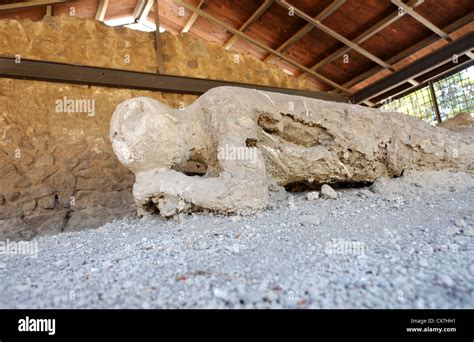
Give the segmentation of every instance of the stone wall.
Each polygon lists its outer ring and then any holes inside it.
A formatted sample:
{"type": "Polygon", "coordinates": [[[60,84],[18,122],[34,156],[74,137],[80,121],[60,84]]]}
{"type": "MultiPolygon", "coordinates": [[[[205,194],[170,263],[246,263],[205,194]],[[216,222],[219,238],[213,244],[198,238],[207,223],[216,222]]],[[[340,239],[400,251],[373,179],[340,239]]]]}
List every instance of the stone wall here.
{"type": "MultiPolygon", "coordinates": [[[[108,136],[110,118],[117,104],[134,96],[149,96],[175,107],[192,103],[196,96],[40,82],[6,79],[0,80],[0,238],[28,239],[39,233],[53,233],[95,227],[111,220],[133,214],[136,210],[131,192],[135,177],[118,162],[111,148],[108,136]],[[68,101],[94,104],[94,113],[87,108],[68,107],[68,101]]],[[[82,20],[70,17],[50,17],[41,22],[0,20],[0,55],[33,59],[151,72],[156,70],[153,33],[145,33],[122,28],[110,28],[98,22],[82,20]]],[[[304,89],[310,89],[306,82],[290,77],[276,67],[267,65],[252,57],[227,52],[217,44],[209,44],[186,35],[178,36],[163,34],[163,49],[166,72],[172,74],[304,89]]]]}
{"type": "MultiPolygon", "coordinates": [[[[62,16],[60,17],[47,17],[41,22],[6,20],[0,20],[0,55],[7,56],[19,55],[23,58],[120,69],[148,72],[157,72],[154,33],[146,33],[121,27],[109,27],[97,21],[78,19],[74,17],[62,16]]],[[[311,85],[305,81],[288,75],[275,65],[266,64],[250,55],[238,55],[227,51],[218,44],[206,42],[187,34],[176,36],[169,33],[162,33],[163,56],[166,74],[215,79],[247,83],[302,89],[311,89],[311,85]]]]}

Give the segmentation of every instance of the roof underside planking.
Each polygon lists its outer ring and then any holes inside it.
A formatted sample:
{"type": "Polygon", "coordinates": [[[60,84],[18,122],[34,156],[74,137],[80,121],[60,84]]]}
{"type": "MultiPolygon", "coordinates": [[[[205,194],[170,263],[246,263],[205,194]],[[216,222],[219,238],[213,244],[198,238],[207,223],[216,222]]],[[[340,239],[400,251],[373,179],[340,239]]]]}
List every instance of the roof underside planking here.
{"type": "MultiPolygon", "coordinates": [[[[340,92],[354,93],[394,73],[419,59],[474,31],[474,1],[467,0],[310,0],[159,0],[159,10],[160,26],[173,34],[184,32],[208,41],[216,42],[233,51],[251,54],[264,61],[278,65],[291,75],[308,78],[315,90],[334,91],[337,85],[340,92]],[[210,20],[215,18],[223,24],[210,20]]],[[[69,14],[69,8],[74,5],[76,17],[95,19],[105,1],[97,0],[83,0],[54,5],[54,15],[69,14]]],[[[104,21],[133,17],[141,0],[109,0],[103,15],[104,21]]],[[[5,3],[17,3],[26,1],[3,1],[0,7],[0,18],[28,18],[32,20],[41,20],[46,10],[40,7],[1,12],[1,7],[5,3]]],[[[148,11],[146,20],[154,24],[154,9],[148,11]]],[[[421,78],[406,80],[410,86],[418,85],[421,78]]]]}

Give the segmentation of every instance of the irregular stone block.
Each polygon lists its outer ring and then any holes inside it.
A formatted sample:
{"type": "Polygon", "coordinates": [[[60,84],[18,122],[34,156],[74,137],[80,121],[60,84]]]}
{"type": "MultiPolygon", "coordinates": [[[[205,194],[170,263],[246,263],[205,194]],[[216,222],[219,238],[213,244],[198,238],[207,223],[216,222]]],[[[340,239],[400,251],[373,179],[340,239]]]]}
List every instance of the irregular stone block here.
{"type": "Polygon", "coordinates": [[[47,154],[40,156],[35,162],[35,167],[41,167],[52,166],[54,163],[54,159],[53,155],[49,154],[47,154]]]}
{"type": "Polygon", "coordinates": [[[325,199],[337,199],[338,195],[336,191],[333,188],[326,184],[324,184],[321,189],[321,197],[325,199]]]}
{"type": "Polygon", "coordinates": [[[56,197],[52,195],[48,196],[46,196],[38,200],[38,206],[44,209],[54,209],[56,205],[56,197]]]}
{"type": "Polygon", "coordinates": [[[35,199],[25,200],[21,207],[24,211],[28,213],[33,211],[36,207],[37,204],[35,199]]]}
{"type": "Polygon", "coordinates": [[[55,191],[55,189],[45,184],[42,184],[32,187],[28,190],[28,194],[33,198],[39,198],[47,196],[53,194],[55,191]]]}
{"type": "Polygon", "coordinates": [[[315,191],[311,192],[309,192],[306,196],[307,200],[312,201],[318,199],[319,199],[319,192],[315,191]]]}

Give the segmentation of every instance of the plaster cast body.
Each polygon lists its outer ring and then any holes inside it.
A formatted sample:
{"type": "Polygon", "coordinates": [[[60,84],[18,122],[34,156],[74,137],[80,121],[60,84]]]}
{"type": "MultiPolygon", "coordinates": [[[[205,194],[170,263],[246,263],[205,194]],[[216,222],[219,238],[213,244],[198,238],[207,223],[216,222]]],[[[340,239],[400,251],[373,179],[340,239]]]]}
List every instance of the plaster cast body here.
{"type": "Polygon", "coordinates": [[[246,214],[266,207],[269,189],[292,184],[316,185],[326,183],[344,183],[371,182],[382,176],[400,176],[406,169],[455,170],[474,172],[474,147],[470,138],[428,124],[416,118],[397,113],[388,113],[360,106],[234,87],[219,87],[209,91],[184,110],[173,109],[155,100],[147,98],[135,98],[118,105],[111,121],[110,137],[115,152],[121,162],[135,173],[136,177],[133,193],[140,212],[159,211],[162,216],[171,216],[183,211],[206,209],[216,212],[246,214]]]}

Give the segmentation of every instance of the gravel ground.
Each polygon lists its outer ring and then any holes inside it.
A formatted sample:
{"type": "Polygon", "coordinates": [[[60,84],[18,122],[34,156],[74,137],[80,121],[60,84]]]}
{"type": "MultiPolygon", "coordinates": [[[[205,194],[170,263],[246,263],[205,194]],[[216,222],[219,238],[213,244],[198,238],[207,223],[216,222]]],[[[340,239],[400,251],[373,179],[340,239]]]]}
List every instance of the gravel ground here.
{"type": "Polygon", "coordinates": [[[141,219],[132,218],[110,223],[98,229],[36,238],[30,244],[38,247],[37,255],[0,254],[0,308],[474,308],[474,176],[438,172],[427,174],[412,174],[393,180],[379,180],[371,188],[339,190],[338,199],[307,199],[306,193],[292,194],[282,192],[273,194],[269,209],[250,217],[227,217],[202,213],[183,216],[176,220],[165,220],[155,216],[141,219]],[[431,182],[423,181],[430,176],[431,182]]]}

